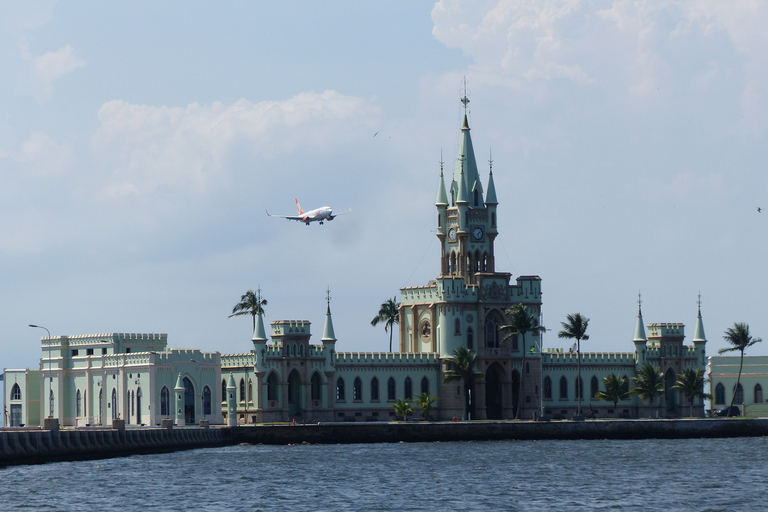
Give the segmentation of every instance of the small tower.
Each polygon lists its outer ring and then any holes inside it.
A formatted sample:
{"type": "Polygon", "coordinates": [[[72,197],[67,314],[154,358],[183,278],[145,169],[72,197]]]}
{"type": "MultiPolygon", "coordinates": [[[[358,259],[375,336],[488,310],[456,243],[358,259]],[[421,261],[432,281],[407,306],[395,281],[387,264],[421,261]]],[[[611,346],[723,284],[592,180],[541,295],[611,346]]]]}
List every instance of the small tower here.
{"type": "Polygon", "coordinates": [[[236,386],[233,375],[230,371],[230,373],[226,389],[227,393],[227,422],[228,426],[232,427],[237,425],[237,413],[236,409],[237,405],[236,394],[236,386]]]}
{"type": "Polygon", "coordinates": [[[174,389],[175,393],[176,423],[177,426],[185,426],[185,412],[184,410],[185,406],[184,399],[185,389],[182,383],[181,373],[178,374],[177,382],[174,389]]]}
{"type": "Polygon", "coordinates": [[[330,308],[330,291],[328,288],[326,297],[327,305],[327,310],[323,333],[321,340],[324,350],[326,368],[333,368],[334,362],[335,344],[337,340],[335,336],[330,308]]]}
{"type": "Polygon", "coordinates": [[[692,342],[693,342],[697,360],[696,365],[706,371],[707,362],[705,348],[707,341],[705,333],[701,313],[701,296],[699,295],[697,303],[698,307],[697,321],[692,342]]]}
{"type": "Polygon", "coordinates": [[[635,334],[633,340],[635,347],[635,358],[636,364],[641,365],[646,363],[647,338],[645,332],[641,308],[642,301],[640,293],[638,295],[638,313],[635,334]]]}

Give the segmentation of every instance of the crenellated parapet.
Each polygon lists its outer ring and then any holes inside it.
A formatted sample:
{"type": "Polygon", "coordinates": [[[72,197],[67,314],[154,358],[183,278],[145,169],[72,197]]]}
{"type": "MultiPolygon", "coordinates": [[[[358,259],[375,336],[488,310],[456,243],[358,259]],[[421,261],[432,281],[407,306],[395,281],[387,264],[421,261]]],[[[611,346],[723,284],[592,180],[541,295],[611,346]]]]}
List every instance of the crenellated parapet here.
{"type": "Polygon", "coordinates": [[[248,352],[249,353],[231,354],[221,355],[221,363],[222,369],[236,368],[240,368],[248,366],[253,366],[255,361],[255,354],[248,352]]]}
{"type": "Polygon", "coordinates": [[[435,365],[439,364],[439,355],[435,353],[373,353],[344,352],[335,354],[336,366],[351,365],[401,365],[410,364],[435,365]]]}
{"type": "MultiPolygon", "coordinates": [[[[581,365],[625,365],[632,366],[636,363],[634,353],[627,353],[623,352],[617,353],[603,353],[581,352],[581,365]]],[[[578,365],[578,354],[575,352],[565,352],[558,350],[545,349],[542,362],[545,365],[578,365]]]]}
{"type": "Polygon", "coordinates": [[[420,304],[426,301],[436,301],[441,300],[442,296],[435,281],[431,281],[427,286],[400,288],[401,296],[400,298],[401,304],[407,305],[416,304],[420,304]]]}

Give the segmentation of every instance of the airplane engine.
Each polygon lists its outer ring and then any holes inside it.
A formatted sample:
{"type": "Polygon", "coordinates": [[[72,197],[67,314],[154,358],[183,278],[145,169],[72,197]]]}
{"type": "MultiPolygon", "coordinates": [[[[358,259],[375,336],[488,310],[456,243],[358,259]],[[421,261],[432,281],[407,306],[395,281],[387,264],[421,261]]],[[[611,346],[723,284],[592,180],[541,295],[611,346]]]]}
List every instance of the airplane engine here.
{"type": "Polygon", "coordinates": [[[329,215],[327,218],[328,221],[332,221],[335,217],[334,215],[329,215]]]}

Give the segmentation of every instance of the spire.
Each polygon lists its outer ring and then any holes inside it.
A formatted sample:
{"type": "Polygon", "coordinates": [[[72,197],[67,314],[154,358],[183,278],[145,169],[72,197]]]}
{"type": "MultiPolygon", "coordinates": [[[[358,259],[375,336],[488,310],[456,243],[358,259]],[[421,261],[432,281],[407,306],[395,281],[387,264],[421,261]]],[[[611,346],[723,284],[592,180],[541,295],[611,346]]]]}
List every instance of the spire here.
{"type": "Polygon", "coordinates": [[[487,205],[497,205],[498,203],[496,196],[495,186],[493,178],[492,167],[493,159],[492,161],[492,154],[489,160],[489,175],[488,186],[485,203],[487,205]]]}
{"type": "Polygon", "coordinates": [[[642,302],[640,294],[638,294],[638,314],[635,335],[633,341],[636,342],[647,342],[647,338],[645,334],[642,315],[641,308],[641,304],[642,302]]]}
{"type": "Polygon", "coordinates": [[[443,166],[442,152],[441,150],[440,171],[440,178],[437,197],[436,202],[436,206],[447,206],[448,204],[446,190],[444,181],[443,166]]]}
{"type": "Polygon", "coordinates": [[[256,318],[255,327],[252,339],[252,341],[261,341],[265,342],[268,341],[266,336],[263,318],[263,312],[259,312],[256,318]]]}
{"type": "Polygon", "coordinates": [[[325,323],[323,333],[321,340],[323,342],[335,342],[336,340],[333,326],[331,313],[330,308],[330,291],[331,290],[327,289],[327,309],[325,323]]]}
{"type": "Polygon", "coordinates": [[[698,303],[698,312],[697,321],[694,334],[693,341],[694,343],[699,342],[706,342],[706,336],[704,330],[703,324],[700,307],[701,307],[701,297],[699,294],[698,303]]]}
{"type": "Polygon", "coordinates": [[[182,378],[180,372],[178,375],[177,382],[174,389],[177,390],[183,390],[185,389],[182,383],[182,378]]]}
{"type": "Polygon", "coordinates": [[[480,181],[468,123],[467,110],[468,99],[465,78],[464,83],[464,95],[461,99],[461,102],[464,106],[464,116],[459,143],[458,156],[450,188],[454,193],[456,198],[460,197],[459,192],[462,187],[462,180],[465,193],[465,200],[469,199],[471,193],[472,202],[472,206],[479,207],[483,205],[483,189],[480,181]],[[473,201],[477,193],[477,202],[473,201]]]}
{"type": "Polygon", "coordinates": [[[227,385],[227,389],[236,389],[236,386],[232,372],[230,372],[229,377],[229,379],[227,385]]]}
{"type": "Polygon", "coordinates": [[[459,203],[468,203],[467,196],[467,192],[465,182],[465,177],[463,167],[463,154],[461,159],[460,157],[460,161],[462,161],[462,167],[461,172],[457,181],[458,183],[458,190],[456,202],[459,203]]]}

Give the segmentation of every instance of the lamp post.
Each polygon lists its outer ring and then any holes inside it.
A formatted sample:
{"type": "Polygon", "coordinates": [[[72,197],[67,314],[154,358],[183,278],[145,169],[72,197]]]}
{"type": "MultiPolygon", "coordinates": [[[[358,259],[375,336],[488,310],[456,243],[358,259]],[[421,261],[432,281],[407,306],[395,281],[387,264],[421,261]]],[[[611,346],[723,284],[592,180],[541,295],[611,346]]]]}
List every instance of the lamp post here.
{"type": "MultiPolygon", "coordinates": [[[[52,378],[51,355],[51,349],[49,345],[48,352],[48,359],[49,381],[49,393],[48,397],[49,407],[49,413],[48,418],[53,418],[53,403],[51,399],[52,387],[52,378]]],[[[51,337],[50,331],[46,327],[32,324],[29,324],[29,327],[42,329],[47,330],[49,341],[51,337]]]]}

